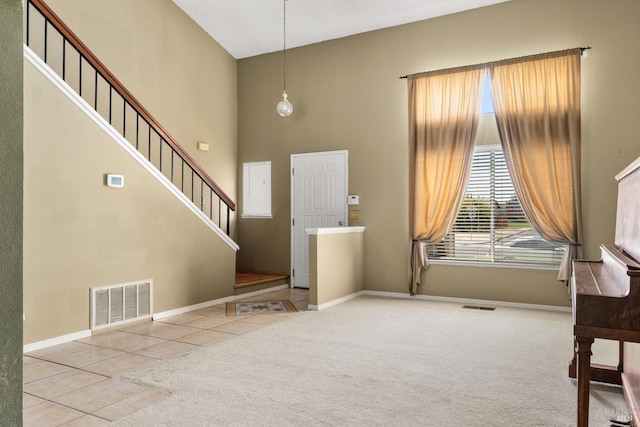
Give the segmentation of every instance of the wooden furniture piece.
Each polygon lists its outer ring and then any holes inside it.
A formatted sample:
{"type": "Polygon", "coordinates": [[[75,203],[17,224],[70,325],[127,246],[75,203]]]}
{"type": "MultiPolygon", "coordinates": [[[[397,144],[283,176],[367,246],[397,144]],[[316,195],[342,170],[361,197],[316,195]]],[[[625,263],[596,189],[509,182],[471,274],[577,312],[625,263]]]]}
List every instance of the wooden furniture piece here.
{"type": "Polygon", "coordinates": [[[569,375],[578,380],[577,413],[577,427],[588,427],[590,380],[617,384],[621,384],[630,413],[635,421],[640,420],[640,326],[640,157],[615,177],[618,182],[618,197],[615,238],[615,245],[601,245],[602,258],[598,261],[585,261],[577,260],[573,262],[572,291],[572,303],[575,345],[574,357],[569,368],[569,375]],[[616,367],[597,365],[591,365],[591,346],[595,338],[619,341],[619,363],[616,367]]]}

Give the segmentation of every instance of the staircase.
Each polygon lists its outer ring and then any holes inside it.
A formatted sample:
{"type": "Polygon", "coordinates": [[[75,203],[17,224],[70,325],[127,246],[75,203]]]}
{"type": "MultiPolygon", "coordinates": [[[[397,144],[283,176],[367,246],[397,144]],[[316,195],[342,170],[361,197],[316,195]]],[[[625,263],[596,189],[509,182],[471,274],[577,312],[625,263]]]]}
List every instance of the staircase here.
{"type": "Polygon", "coordinates": [[[252,293],[262,291],[267,289],[270,290],[274,290],[272,288],[284,286],[289,287],[289,276],[287,275],[262,273],[252,273],[236,272],[234,289],[235,295],[239,295],[247,293],[252,293]]]}
{"type": "Polygon", "coordinates": [[[80,97],[82,102],[91,108],[107,122],[109,127],[120,135],[136,153],[135,157],[186,204],[194,211],[236,251],[238,246],[229,238],[231,214],[236,208],[235,204],[202,168],[114,76],[42,0],[28,0],[26,7],[26,56],[36,55],[70,88],[80,97]]]}

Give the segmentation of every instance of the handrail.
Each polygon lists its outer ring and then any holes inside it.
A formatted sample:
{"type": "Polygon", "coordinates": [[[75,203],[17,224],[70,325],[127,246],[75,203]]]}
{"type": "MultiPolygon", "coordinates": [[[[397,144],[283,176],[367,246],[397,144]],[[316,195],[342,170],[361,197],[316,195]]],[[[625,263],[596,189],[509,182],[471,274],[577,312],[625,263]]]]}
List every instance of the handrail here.
{"type": "Polygon", "coordinates": [[[69,28],[42,0],[28,0],[60,33],[101,75],[154,130],[197,174],[216,194],[232,211],[236,211],[236,205],[232,200],[179,144],[137,100],[124,86],[72,31],[69,28]]]}

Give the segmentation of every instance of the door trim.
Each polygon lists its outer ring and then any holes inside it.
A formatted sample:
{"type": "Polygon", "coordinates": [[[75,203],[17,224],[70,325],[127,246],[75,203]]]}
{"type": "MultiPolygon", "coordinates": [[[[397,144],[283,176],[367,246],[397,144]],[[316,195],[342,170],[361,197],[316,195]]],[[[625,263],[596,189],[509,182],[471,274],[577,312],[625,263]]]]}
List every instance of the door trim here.
{"type": "MultiPolygon", "coordinates": [[[[295,262],[295,235],[293,221],[295,217],[295,184],[293,168],[295,163],[295,159],[299,158],[328,155],[343,154],[345,162],[345,195],[349,194],[348,193],[348,149],[338,150],[318,152],[302,153],[290,154],[290,219],[289,223],[290,227],[290,286],[291,288],[295,287],[295,278],[294,274],[295,262]]],[[[345,226],[348,226],[348,205],[345,197],[345,226]]]]}

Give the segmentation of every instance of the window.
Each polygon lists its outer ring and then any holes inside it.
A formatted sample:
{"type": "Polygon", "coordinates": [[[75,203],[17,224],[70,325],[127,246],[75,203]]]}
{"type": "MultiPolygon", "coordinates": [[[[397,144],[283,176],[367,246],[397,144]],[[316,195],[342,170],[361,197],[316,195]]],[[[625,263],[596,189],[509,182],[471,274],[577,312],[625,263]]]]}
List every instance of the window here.
{"type": "Polygon", "coordinates": [[[491,90],[490,79],[486,72],[485,73],[484,77],[483,90],[481,109],[481,114],[486,114],[495,112],[491,90]]]}
{"type": "Polygon", "coordinates": [[[474,262],[497,264],[558,267],[562,259],[565,247],[555,245],[544,240],[532,227],[526,217],[518,199],[500,146],[478,146],[475,151],[469,180],[464,199],[452,229],[444,240],[434,245],[426,245],[427,256],[431,259],[474,262]]]}

